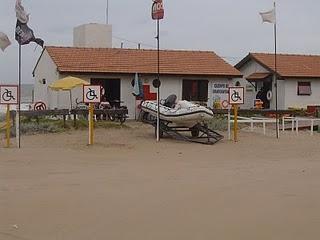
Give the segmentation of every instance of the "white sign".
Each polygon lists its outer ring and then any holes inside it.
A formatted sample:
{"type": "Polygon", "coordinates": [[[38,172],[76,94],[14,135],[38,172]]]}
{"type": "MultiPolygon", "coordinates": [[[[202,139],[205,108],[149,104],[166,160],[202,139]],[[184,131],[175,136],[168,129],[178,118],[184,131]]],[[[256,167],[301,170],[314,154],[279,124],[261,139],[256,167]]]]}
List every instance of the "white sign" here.
{"type": "Polygon", "coordinates": [[[0,104],[2,104],[9,105],[7,104],[17,105],[18,103],[19,94],[18,87],[17,85],[0,85],[0,104]]]}
{"type": "Polygon", "coordinates": [[[84,85],[83,88],[83,102],[86,103],[100,103],[101,101],[101,86],[99,85],[84,85]]]}
{"type": "Polygon", "coordinates": [[[229,87],[229,104],[244,104],[244,87],[229,87]]]}
{"type": "Polygon", "coordinates": [[[222,82],[216,82],[212,84],[213,103],[213,107],[216,108],[218,108],[227,109],[229,105],[228,98],[229,88],[228,90],[229,85],[228,83],[222,82]]]}

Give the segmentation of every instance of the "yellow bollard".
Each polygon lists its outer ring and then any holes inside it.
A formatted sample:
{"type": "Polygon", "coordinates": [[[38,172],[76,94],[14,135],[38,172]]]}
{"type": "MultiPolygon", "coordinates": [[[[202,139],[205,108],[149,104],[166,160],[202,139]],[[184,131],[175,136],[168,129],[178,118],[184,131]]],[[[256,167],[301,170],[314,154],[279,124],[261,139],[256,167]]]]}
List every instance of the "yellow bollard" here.
{"type": "Polygon", "coordinates": [[[238,142],[238,106],[237,104],[233,104],[234,112],[234,142],[238,142]]]}
{"type": "Polygon", "coordinates": [[[89,105],[89,145],[93,145],[94,135],[94,124],[93,120],[94,110],[94,105],[95,104],[91,103],[89,105]]]}
{"type": "Polygon", "coordinates": [[[10,106],[8,103],[7,107],[6,118],[6,147],[9,148],[10,146],[10,132],[11,128],[10,123],[10,106]]]}

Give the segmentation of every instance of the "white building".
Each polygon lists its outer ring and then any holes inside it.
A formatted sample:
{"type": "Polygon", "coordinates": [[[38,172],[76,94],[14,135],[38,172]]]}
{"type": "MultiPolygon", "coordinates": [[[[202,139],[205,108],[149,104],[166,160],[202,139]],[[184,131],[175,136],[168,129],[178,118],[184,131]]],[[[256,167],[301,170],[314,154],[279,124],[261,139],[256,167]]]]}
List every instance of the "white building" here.
{"type": "MultiPolygon", "coordinates": [[[[93,84],[98,84],[103,86],[106,91],[105,99],[111,102],[118,100],[122,101],[129,109],[129,117],[134,118],[136,114],[136,99],[132,94],[132,81],[137,72],[143,84],[144,100],[155,100],[157,90],[153,87],[152,82],[157,76],[157,50],[149,50],[105,48],[50,47],[46,47],[43,51],[34,69],[35,87],[34,93],[35,101],[44,101],[49,109],[61,108],[70,108],[70,103],[69,94],[66,92],[56,92],[51,90],[48,86],[55,81],[62,78],[70,75],[81,78],[93,84]]],[[[236,78],[241,78],[241,73],[232,66],[227,63],[213,52],[197,51],[185,51],[163,50],[160,54],[161,89],[160,98],[164,99],[171,94],[176,94],[178,99],[182,99],[205,103],[211,107],[217,99],[222,101],[227,99],[227,86],[233,82],[236,78]]],[[[82,89],[78,88],[73,91],[73,106],[75,106],[77,101],[82,101],[82,89]]]]}
{"type": "MultiPolygon", "coordinates": [[[[278,54],[277,57],[278,95],[278,108],[284,110],[290,108],[307,108],[307,106],[320,106],[320,56],[302,55],[278,54]]],[[[255,53],[251,53],[235,66],[244,76],[240,83],[240,84],[246,88],[246,100],[244,108],[253,108],[256,97],[259,90],[264,86],[264,96],[269,91],[273,92],[271,101],[265,100],[265,108],[275,109],[275,104],[276,100],[275,95],[275,82],[273,78],[275,71],[275,58],[273,54],[255,53]]]]}

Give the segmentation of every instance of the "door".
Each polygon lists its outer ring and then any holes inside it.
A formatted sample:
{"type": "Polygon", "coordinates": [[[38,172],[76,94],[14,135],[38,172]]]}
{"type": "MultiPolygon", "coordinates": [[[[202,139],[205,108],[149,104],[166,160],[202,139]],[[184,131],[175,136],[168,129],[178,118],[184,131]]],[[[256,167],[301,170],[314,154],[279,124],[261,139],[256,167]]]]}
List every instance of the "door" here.
{"type": "Polygon", "coordinates": [[[110,106],[120,107],[121,95],[121,83],[120,79],[91,79],[91,84],[94,85],[100,85],[105,89],[105,93],[103,97],[102,95],[102,99],[103,101],[107,101],[112,105],[110,106]]]}

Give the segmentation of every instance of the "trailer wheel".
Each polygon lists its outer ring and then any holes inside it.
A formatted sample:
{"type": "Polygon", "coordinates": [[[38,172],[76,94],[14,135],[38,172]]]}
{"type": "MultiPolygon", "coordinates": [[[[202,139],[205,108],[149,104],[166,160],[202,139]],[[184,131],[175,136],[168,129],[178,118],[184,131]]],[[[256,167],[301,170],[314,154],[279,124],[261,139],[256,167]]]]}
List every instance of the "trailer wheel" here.
{"type": "Polygon", "coordinates": [[[192,137],[195,138],[199,137],[200,132],[199,129],[195,128],[192,128],[190,129],[192,137]]]}

